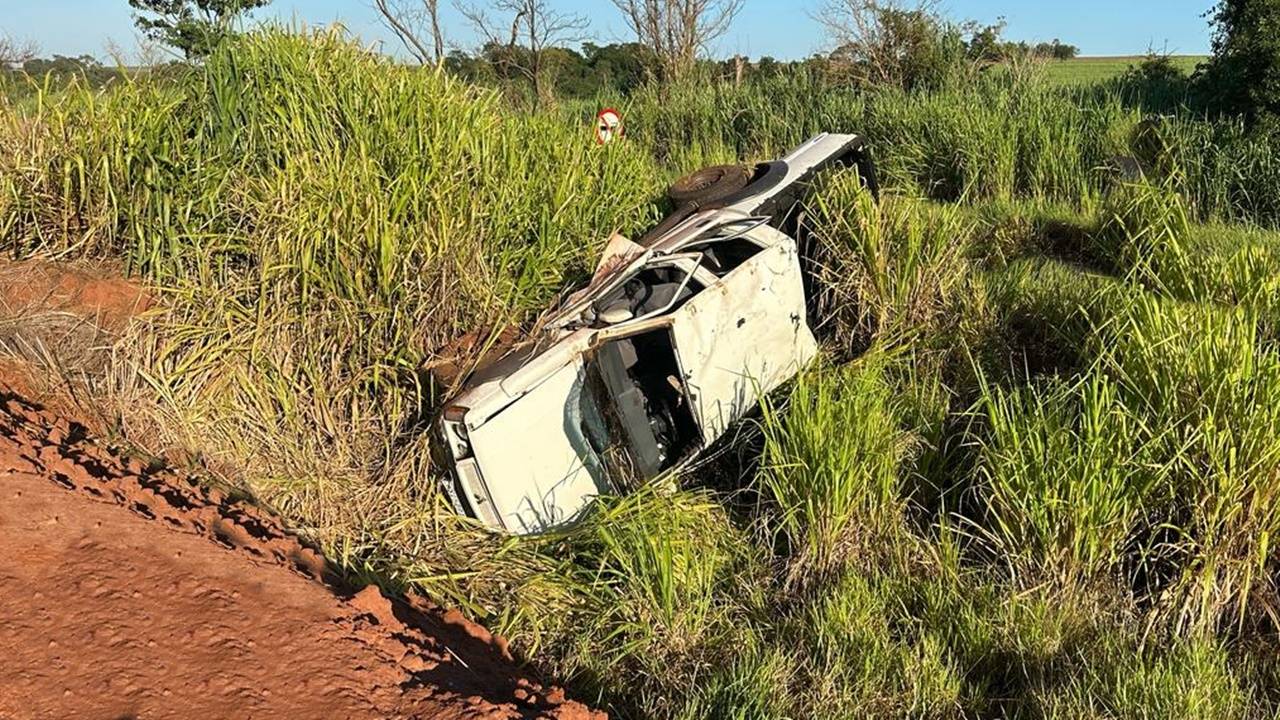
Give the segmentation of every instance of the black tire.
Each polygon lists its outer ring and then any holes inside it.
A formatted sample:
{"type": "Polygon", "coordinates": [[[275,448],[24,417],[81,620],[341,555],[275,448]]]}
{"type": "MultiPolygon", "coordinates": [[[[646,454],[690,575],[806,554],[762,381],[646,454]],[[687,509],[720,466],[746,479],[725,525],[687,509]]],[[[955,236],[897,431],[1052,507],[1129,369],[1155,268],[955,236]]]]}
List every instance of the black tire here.
{"type": "Polygon", "coordinates": [[[733,195],[744,189],[752,179],[753,173],[751,168],[739,165],[721,165],[705,168],[680,178],[668,189],[668,196],[677,206],[688,205],[705,205],[733,195]]]}

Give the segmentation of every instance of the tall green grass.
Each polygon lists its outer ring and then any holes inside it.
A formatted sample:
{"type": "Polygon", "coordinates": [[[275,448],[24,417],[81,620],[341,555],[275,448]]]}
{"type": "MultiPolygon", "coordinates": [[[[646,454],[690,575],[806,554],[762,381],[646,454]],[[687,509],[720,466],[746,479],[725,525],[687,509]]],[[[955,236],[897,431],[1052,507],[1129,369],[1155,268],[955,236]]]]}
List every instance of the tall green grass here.
{"type": "Polygon", "coordinates": [[[850,352],[863,348],[872,337],[907,339],[937,329],[964,285],[967,267],[963,260],[970,231],[963,216],[953,208],[936,208],[908,198],[891,197],[879,204],[865,191],[856,172],[835,175],[820,190],[812,206],[817,247],[813,253],[824,321],[830,331],[850,352]]]}
{"type": "Polygon", "coordinates": [[[871,139],[887,184],[935,199],[1041,197],[1077,201],[1083,191],[1101,185],[1099,169],[1113,156],[1126,152],[1129,135],[1141,117],[1111,97],[1086,107],[1038,77],[997,71],[984,75],[970,85],[929,94],[911,94],[894,91],[864,93],[833,86],[814,74],[798,73],[735,86],[707,83],[690,86],[646,88],[629,99],[628,115],[632,136],[652,148],[661,161],[685,169],[709,157],[760,157],[782,153],[817,132],[859,132],[871,139]]]}
{"type": "Polygon", "coordinates": [[[1029,559],[1031,567],[1124,577],[1136,599],[1153,604],[1153,614],[1180,632],[1211,632],[1231,625],[1257,627],[1275,623],[1270,549],[1273,545],[1277,470],[1274,377],[1280,359],[1268,337],[1273,279],[1267,251],[1250,242],[1225,242],[1192,230],[1183,199],[1168,187],[1140,184],[1117,187],[1102,207],[1094,241],[1115,277],[1107,285],[1090,291],[1058,272],[1028,284],[1025,263],[1000,272],[1002,312],[1029,315],[1055,329],[1038,339],[1073,361],[1054,370],[1076,374],[1069,384],[1058,378],[1024,387],[982,387],[982,484],[990,517],[983,525],[1010,557],[1029,559]]]}
{"type": "Polygon", "coordinates": [[[1166,486],[1167,471],[1153,447],[1162,438],[1147,431],[1142,417],[1130,412],[1121,401],[1118,386],[1103,375],[1092,374],[1073,384],[1054,381],[1011,391],[985,388],[983,412],[989,435],[983,442],[980,471],[982,502],[990,516],[984,521],[1004,555],[1027,564],[1020,570],[1068,576],[1074,572],[1093,579],[1116,570],[1134,550],[1135,534],[1151,503],[1166,486]]]}
{"type": "Polygon", "coordinates": [[[1280,183],[1276,183],[1279,138],[1231,118],[1207,119],[1183,109],[1162,120],[1144,120],[1144,109],[1127,92],[1102,86],[1064,87],[1036,70],[993,68],[967,83],[929,93],[907,93],[891,90],[865,92],[833,85],[815,73],[798,72],[736,85],[712,82],[645,88],[628,98],[601,98],[601,102],[624,106],[632,136],[647,146],[665,166],[683,170],[742,157],[763,158],[784,152],[818,131],[857,132],[871,138],[885,183],[905,193],[941,200],[1040,199],[1087,206],[1112,183],[1117,157],[1137,157],[1157,179],[1173,178],[1197,220],[1252,223],[1272,227],[1280,225],[1280,183]]]}
{"type": "Polygon", "coordinates": [[[758,482],[776,508],[776,527],[791,559],[790,582],[800,586],[823,582],[849,563],[868,562],[901,524],[902,502],[899,464],[906,450],[907,439],[899,428],[880,359],[873,355],[854,369],[819,371],[814,377],[801,378],[784,409],[766,402],[763,414],[765,446],[758,482]]]}
{"type": "MultiPolygon", "coordinates": [[[[713,684],[724,668],[764,650],[756,620],[766,605],[767,570],[759,547],[742,531],[733,527],[722,506],[711,495],[699,492],[664,493],[652,486],[628,497],[602,502],[590,524],[557,544],[551,551],[572,561],[586,607],[561,631],[560,672],[584,678],[587,686],[613,700],[621,710],[652,716],[671,716],[680,706],[680,700],[669,695],[673,688],[684,687],[679,695],[692,703],[700,685],[713,684]]],[[[734,672],[768,672],[752,663],[734,672]]],[[[767,705],[768,695],[744,689],[744,695],[759,694],[767,705]]]]}
{"type": "Polygon", "coordinates": [[[1256,314],[1244,308],[1220,308],[1142,297],[1104,334],[1106,366],[1122,385],[1128,407],[1145,418],[1152,428],[1168,428],[1163,454],[1173,466],[1171,505],[1163,510],[1180,531],[1161,549],[1170,554],[1178,575],[1163,598],[1180,627],[1213,628],[1222,623],[1276,623],[1272,550],[1280,524],[1280,417],[1275,409],[1280,398],[1280,357],[1260,346],[1256,314]]]}

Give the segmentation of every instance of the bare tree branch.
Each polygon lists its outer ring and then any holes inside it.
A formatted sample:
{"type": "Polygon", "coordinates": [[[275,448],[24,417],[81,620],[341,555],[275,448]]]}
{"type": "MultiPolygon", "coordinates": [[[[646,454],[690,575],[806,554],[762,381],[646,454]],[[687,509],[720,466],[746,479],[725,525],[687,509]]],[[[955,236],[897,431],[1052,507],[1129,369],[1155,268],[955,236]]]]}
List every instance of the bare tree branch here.
{"type": "Polygon", "coordinates": [[[28,61],[34,59],[40,50],[34,41],[20,41],[6,34],[0,33],[0,70],[5,69],[20,67],[28,61]]]}
{"type": "Polygon", "coordinates": [[[459,3],[458,9],[479,34],[484,45],[482,55],[488,57],[504,75],[518,74],[531,84],[535,108],[551,100],[555,69],[547,57],[547,50],[583,40],[589,24],[584,16],[555,11],[546,0],[489,0],[487,7],[459,3]]]}
{"type": "Polygon", "coordinates": [[[650,48],[660,63],[664,79],[673,80],[683,76],[693,69],[699,56],[706,51],[713,42],[727,33],[745,0],[612,0],[640,42],[650,48]]]}
{"type": "Polygon", "coordinates": [[[373,0],[375,9],[379,12],[383,24],[395,33],[405,47],[420,64],[434,63],[438,65],[444,61],[445,43],[439,15],[439,0],[373,0]]]}

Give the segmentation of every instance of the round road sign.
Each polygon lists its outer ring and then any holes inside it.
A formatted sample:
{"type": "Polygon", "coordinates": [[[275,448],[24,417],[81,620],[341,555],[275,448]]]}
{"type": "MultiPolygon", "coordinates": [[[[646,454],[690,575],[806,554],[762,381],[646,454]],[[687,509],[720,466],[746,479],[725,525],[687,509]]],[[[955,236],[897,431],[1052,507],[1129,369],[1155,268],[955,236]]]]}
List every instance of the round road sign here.
{"type": "Polygon", "coordinates": [[[609,143],[616,139],[624,136],[625,132],[621,114],[616,109],[608,108],[598,112],[596,127],[596,138],[598,143],[602,145],[609,143]]]}

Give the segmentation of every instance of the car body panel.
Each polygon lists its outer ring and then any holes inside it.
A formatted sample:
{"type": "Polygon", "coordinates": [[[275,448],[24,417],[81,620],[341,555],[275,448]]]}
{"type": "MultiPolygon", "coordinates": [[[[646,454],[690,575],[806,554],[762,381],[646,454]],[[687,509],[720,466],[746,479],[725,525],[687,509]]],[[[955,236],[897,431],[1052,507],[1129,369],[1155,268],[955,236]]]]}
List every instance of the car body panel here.
{"type": "Polygon", "coordinates": [[[706,437],[718,438],[757,404],[760,398],[791,378],[817,355],[818,344],[805,320],[805,302],[796,247],[793,240],[781,235],[782,239],[721,279],[720,284],[694,297],[672,316],[672,332],[677,353],[698,421],[706,437]]]}
{"type": "Polygon", "coordinates": [[[495,372],[470,386],[465,392],[454,399],[453,403],[467,408],[464,424],[469,431],[473,432],[546,379],[554,372],[588,349],[595,335],[591,329],[577,329],[535,339],[518,347],[498,364],[505,365],[512,358],[517,359],[515,370],[495,372]]]}
{"type": "Polygon", "coordinates": [[[808,140],[781,159],[788,165],[788,172],[784,180],[776,186],[763,193],[753,193],[724,205],[726,209],[747,214],[772,214],[785,208],[780,207],[795,198],[796,188],[810,181],[815,173],[831,160],[843,161],[847,153],[861,148],[865,142],[860,136],[834,133],[821,133],[808,140]]]}

